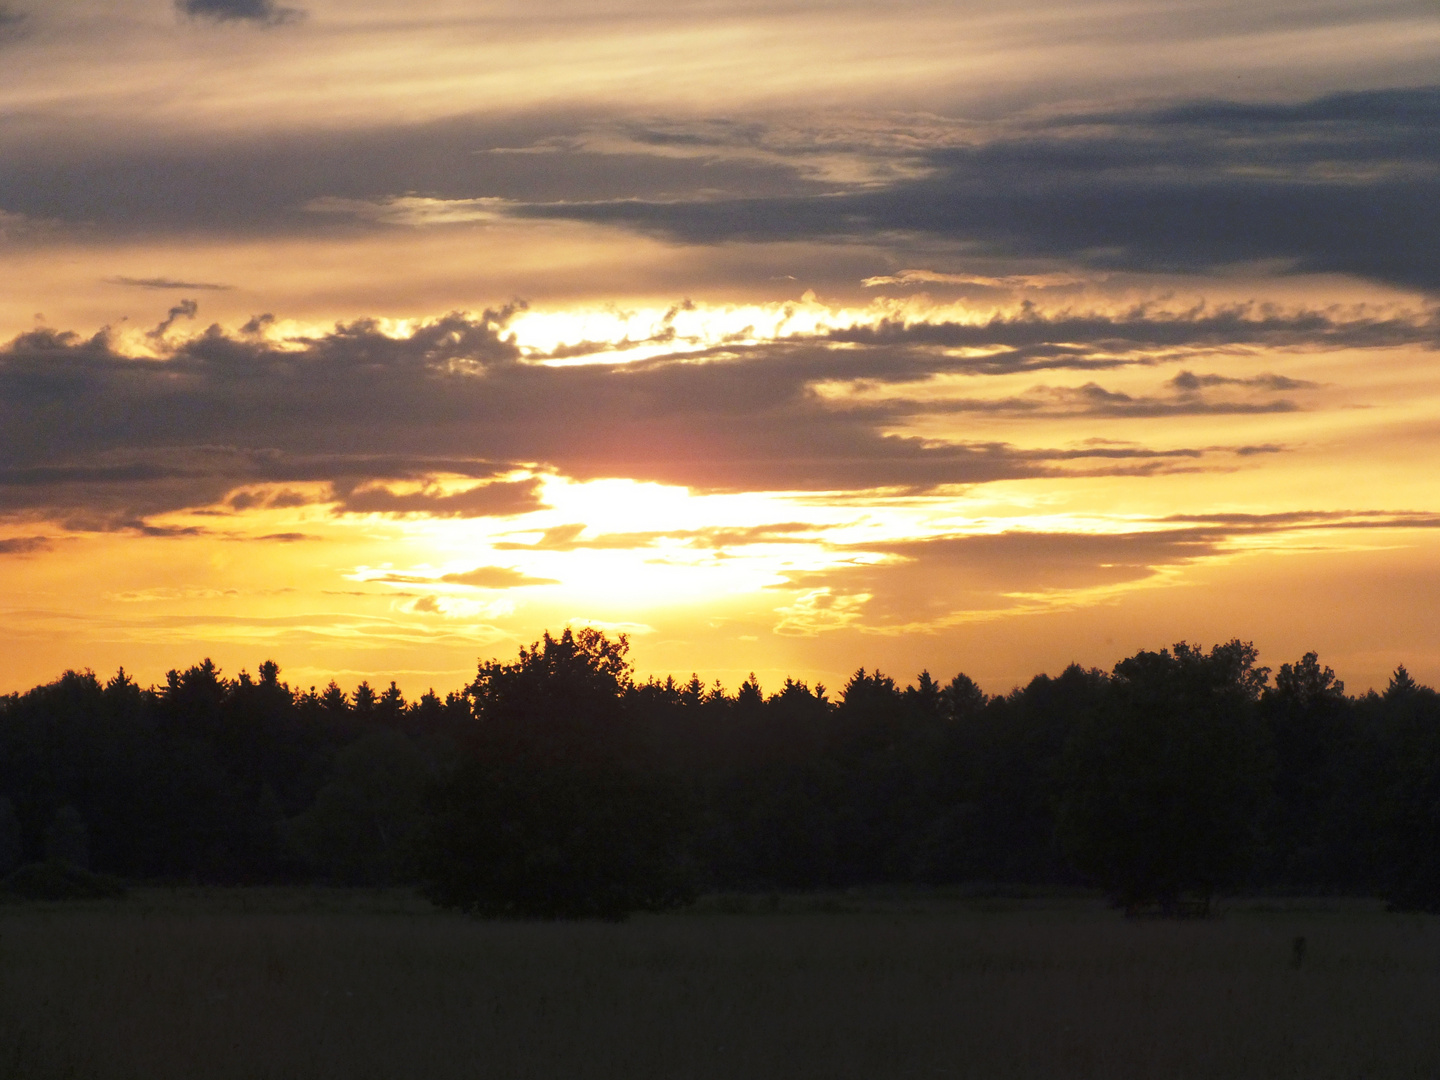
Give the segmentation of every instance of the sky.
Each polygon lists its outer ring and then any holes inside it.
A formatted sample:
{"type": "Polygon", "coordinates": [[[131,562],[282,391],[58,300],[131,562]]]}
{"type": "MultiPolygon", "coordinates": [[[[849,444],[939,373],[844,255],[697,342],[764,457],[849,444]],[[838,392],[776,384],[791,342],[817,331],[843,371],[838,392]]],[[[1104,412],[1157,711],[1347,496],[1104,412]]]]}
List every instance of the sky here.
{"type": "Polygon", "coordinates": [[[1396,664],[1440,684],[1440,10],[1429,0],[919,2],[651,0],[4,0],[0,12],[0,693],[27,688],[70,669],[129,670],[146,683],[209,655],[230,675],[273,657],[294,685],[396,681],[408,694],[463,687],[478,663],[571,625],[628,634],[637,672],[777,686],[787,675],[836,688],[861,665],[907,680],[965,672],[994,694],[1075,662],[1090,668],[1175,642],[1253,641],[1271,667],[1316,650],[1354,692],[1384,686],[1396,664]]]}

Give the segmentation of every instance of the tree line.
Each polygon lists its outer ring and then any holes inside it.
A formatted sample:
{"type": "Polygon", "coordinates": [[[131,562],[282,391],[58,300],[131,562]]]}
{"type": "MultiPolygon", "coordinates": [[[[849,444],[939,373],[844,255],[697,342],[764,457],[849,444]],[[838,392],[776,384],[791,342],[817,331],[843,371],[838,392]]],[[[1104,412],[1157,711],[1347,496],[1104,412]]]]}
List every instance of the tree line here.
{"type": "Polygon", "coordinates": [[[636,681],[625,641],[588,629],[546,636],[512,661],[485,661],[463,690],[408,701],[398,689],[292,689],[272,661],[228,679],[208,659],[144,689],[122,670],[105,682],[84,671],[0,699],[0,875],[55,864],[137,882],[421,884],[435,901],[487,916],[611,918],[683,904],[702,891],[776,891],[891,885],[1098,886],[1127,909],[1204,910],[1217,891],[1264,890],[1383,896],[1396,908],[1440,910],[1440,696],[1398,668],[1384,692],[1352,696],[1313,652],[1271,674],[1251,645],[1236,640],[1207,650],[1185,643],[1124,658],[1110,672],[1076,666],[991,697],[962,673],[942,685],[924,671],[907,686],[877,671],[858,670],[835,695],[793,679],[767,695],[752,676],[733,693],[695,678],[636,681]]]}

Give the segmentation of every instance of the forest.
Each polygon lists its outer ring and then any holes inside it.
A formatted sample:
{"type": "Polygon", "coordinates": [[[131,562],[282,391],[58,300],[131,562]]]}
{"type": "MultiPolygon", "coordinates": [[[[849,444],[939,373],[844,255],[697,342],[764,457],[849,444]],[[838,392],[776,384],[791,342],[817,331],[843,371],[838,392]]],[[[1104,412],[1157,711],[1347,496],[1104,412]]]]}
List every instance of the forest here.
{"type": "Polygon", "coordinates": [[[1099,889],[1126,911],[1203,915],[1216,895],[1244,893],[1381,896],[1396,910],[1440,910],[1440,696],[1398,667],[1384,692],[1352,696],[1313,652],[1273,672],[1239,639],[1207,649],[1184,643],[1127,657],[1108,672],[1076,666],[991,697],[963,673],[942,684],[925,671],[907,685],[861,668],[836,692],[790,679],[767,695],[752,676],[733,693],[698,679],[635,680],[626,638],[567,628],[506,660],[483,661],[469,686],[409,702],[397,688],[291,688],[274,661],[227,678],[209,659],[143,688],[122,670],[106,681],[85,670],[0,699],[0,892],[62,879],[143,883],[417,885],[435,902],[488,917],[609,918],[684,905],[701,893],[798,891],[894,885],[1099,889]]]}

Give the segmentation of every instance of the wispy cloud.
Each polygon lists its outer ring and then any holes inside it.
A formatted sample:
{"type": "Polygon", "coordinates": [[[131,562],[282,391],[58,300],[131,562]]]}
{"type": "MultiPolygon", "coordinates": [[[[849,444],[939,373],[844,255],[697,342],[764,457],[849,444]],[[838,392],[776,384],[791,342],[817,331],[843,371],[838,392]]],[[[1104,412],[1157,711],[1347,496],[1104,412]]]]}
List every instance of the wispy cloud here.
{"type": "Polygon", "coordinates": [[[123,276],[116,276],[105,278],[106,283],[153,290],[229,291],[234,289],[233,285],[180,280],[163,277],[138,278],[123,276]]]}

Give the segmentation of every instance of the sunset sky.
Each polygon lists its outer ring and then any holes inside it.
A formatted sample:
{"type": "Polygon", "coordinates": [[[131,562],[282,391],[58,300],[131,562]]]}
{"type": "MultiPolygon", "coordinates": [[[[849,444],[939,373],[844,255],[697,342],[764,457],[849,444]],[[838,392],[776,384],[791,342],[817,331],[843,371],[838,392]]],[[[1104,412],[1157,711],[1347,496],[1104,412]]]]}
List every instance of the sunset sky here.
{"type": "Polygon", "coordinates": [[[292,684],[397,680],[406,693],[460,688],[484,659],[573,624],[629,633],[637,671],[776,685],[786,674],[837,686],[861,664],[896,676],[969,674],[992,693],[1073,662],[1099,666],[1176,641],[1253,640],[1272,667],[1315,649],[1356,692],[1384,684],[1396,664],[1440,684],[1440,11],[1433,0],[1350,2],[708,2],[681,0],[7,0],[0,21],[0,693],[25,688],[70,668],[129,669],[146,683],[209,655],[230,675],[274,657],[292,684]]]}

